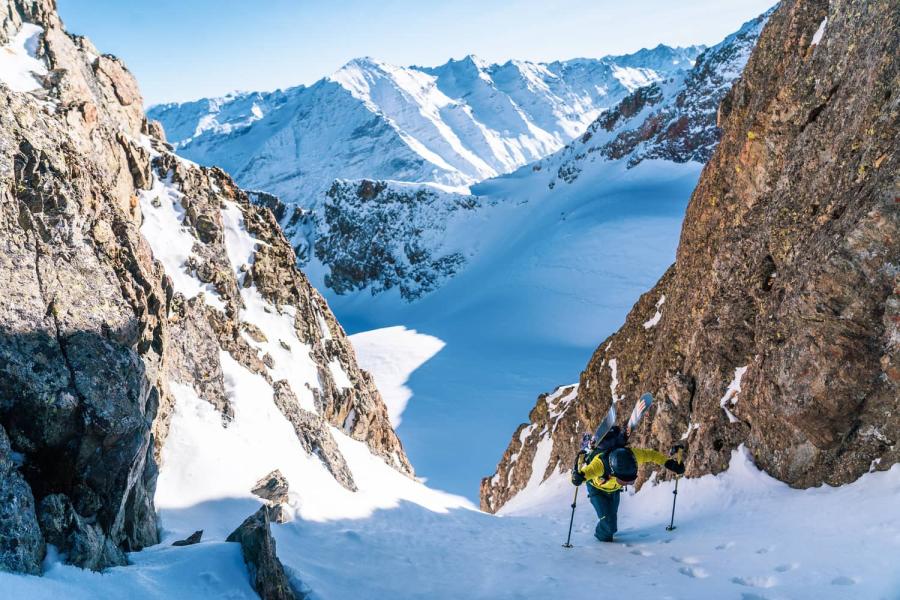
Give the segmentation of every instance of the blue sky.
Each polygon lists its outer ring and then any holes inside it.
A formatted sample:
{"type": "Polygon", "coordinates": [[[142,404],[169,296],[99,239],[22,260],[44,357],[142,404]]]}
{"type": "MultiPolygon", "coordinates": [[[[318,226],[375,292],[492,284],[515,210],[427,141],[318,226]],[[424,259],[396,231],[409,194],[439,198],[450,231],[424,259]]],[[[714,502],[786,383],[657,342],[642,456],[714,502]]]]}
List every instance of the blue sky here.
{"type": "Polygon", "coordinates": [[[137,76],[147,103],[186,100],[221,94],[237,89],[266,90],[313,82],[331,73],[353,57],[372,56],[396,64],[434,65],[472,53],[492,62],[515,58],[545,61],[583,56],[592,57],[629,52],[662,42],[672,45],[714,43],[769,7],[773,0],[645,0],[628,4],[617,0],[458,0],[434,3],[421,0],[328,0],[269,0],[262,2],[239,0],[58,0],[59,10],[69,30],[90,37],[101,51],[119,55],[137,76]]]}

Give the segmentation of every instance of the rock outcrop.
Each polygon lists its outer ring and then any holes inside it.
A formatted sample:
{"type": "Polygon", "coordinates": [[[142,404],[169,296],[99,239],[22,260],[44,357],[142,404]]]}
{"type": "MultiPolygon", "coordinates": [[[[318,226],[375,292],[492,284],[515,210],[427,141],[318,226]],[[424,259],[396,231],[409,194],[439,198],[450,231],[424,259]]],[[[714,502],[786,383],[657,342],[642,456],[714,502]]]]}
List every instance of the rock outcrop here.
{"type": "Polygon", "coordinates": [[[45,543],[37,522],[33,494],[19,471],[19,462],[23,457],[13,454],[5,430],[0,425],[0,504],[0,569],[35,574],[39,574],[45,551],[45,543]]]}
{"type": "MultiPolygon", "coordinates": [[[[846,483],[873,469],[887,469],[900,459],[900,242],[899,168],[900,158],[900,65],[900,7],[896,0],[829,2],[822,0],[782,1],[770,18],[741,78],[724,99],[718,112],[723,138],[704,171],[688,207],[675,264],[633,308],[622,328],[600,345],[581,377],[577,399],[552,434],[553,452],[545,474],[567,471],[578,446],[578,432],[592,428],[616,401],[622,420],[642,391],[652,391],[658,401],[635,435],[635,443],[665,448],[679,439],[689,442],[688,476],[722,471],[733,449],[743,443],[763,470],[796,487],[846,483]]],[[[482,506],[494,511],[523,487],[519,476],[512,484],[486,479],[482,487],[482,506]]]]}
{"type": "Polygon", "coordinates": [[[280,504],[287,501],[289,492],[289,483],[280,471],[276,469],[259,480],[252,490],[253,494],[274,505],[280,504]]]}
{"type": "Polygon", "coordinates": [[[264,506],[248,518],[233,532],[228,537],[226,541],[240,543],[243,557],[248,569],[251,584],[262,600],[302,600],[308,596],[293,586],[276,554],[276,543],[271,533],[270,522],[270,507],[264,506]]]}
{"type": "Polygon", "coordinates": [[[201,168],[172,154],[157,125],[146,121],[137,84],[120,60],[99,53],[87,39],[65,33],[52,0],[0,0],[0,52],[27,53],[32,69],[0,76],[0,282],[0,491],[0,569],[39,573],[47,542],[54,545],[70,563],[97,570],[127,562],[126,554],[160,541],[153,499],[163,445],[177,404],[174,389],[188,387],[217,411],[225,428],[235,417],[222,361],[234,361],[279,390],[281,412],[294,426],[303,448],[319,458],[343,485],[354,490],[352,476],[333,438],[336,429],[365,444],[396,470],[411,476],[413,472],[370,375],[358,368],[352,346],[323,299],[295,267],[296,257],[269,209],[254,204],[222,170],[201,168]]]}
{"type": "MultiPolygon", "coordinates": [[[[22,456],[20,473],[32,491],[38,515],[19,514],[18,519],[38,519],[48,540],[51,536],[73,563],[95,568],[123,562],[123,551],[139,549],[159,541],[152,502],[156,469],[152,456],[151,427],[165,389],[163,362],[167,333],[165,324],[168,299],[161,271],[152,259],[137,230],[140,218],[135,193],[145,181],[135,176],[128,162],[142,153],[133,140],[140,137],[144,121],[140,101],[135,101],[133,79],[116,60],[99,56],[86,40],[65,33],[51,1],[7,1],[0,3],[0,45],[10,45],[25,23],[38,28],[34,60],[45,64],[50,76],[34,82],[33,91],[20,92],[0,83],[0,277],[4,290],[0,297],[0,422],[8,435],[12,450],[22,456]]],[[[33,557],[43,553],[43,537],[23,536],[19,551],[33,557]]],[[[0,539],[17,519],[0,521],[0,539]]],[[[20,564],[4,562],[3,567],[16,569],[20,564]]],[[[24,502],[22,511],[36,510],[24,502]]]]}
{"type": "Polygon", "coordinates": [[[173,542],[171,546],[180,547],[187,546],[197,544],[201,542],[203,534],[203,530],[197,530],[189,536],[187,538],[173,542]]]}
{"type": "Polygon", "coordinates": [[[357,182],[337,181],[327,192],[314,254],[329,270],[324,283],[338,295],[368,288],[373,296],[396,287],[404,300],[412,301],[432,291],[459,270],[466,260],[465,254],[450,243],[441,243],[444,233],[458,215],[477,208],[479,203],[476,197],[442,192],[429,187],[364,180],[357,182]]]}

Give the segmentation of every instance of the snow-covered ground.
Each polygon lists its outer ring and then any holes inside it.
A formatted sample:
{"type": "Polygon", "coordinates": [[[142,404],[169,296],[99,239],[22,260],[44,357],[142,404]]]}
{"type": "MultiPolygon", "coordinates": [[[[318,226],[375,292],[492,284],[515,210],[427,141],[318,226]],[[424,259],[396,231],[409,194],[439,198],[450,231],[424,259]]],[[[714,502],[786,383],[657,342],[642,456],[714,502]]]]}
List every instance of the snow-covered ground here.
{"type": "MultiPolygon", "coordinates": [[[[777,600],[791,598],[896,600],[900,595],[900,466],[868,475],[845,487],[794,490],[756,470],[743,450],[738,450],[724,474],[680,481],[674,532],[666,531],[671,509],[673,482],[665,482],[622,497],[617,544],[600,544],[591,536],[596,519],[581,487],[570,549],[564,549],[573,489],[564,475],[555,475],[499,518],[461,507],[405,500],[356,518],[305,520],[274,526],[279,555],[291,575],[306,583],[314,600],[373,598],[486,599],[559,598],[586,594],[598,589],[630,598],[777,600]]],[[[222,523],[209,531],[200,545],[182,548],[162,546],[129,555],[134,564],[98,574],[56,564],[42,578],[0,573],[0,590],[9,598],[253,598],[237,544],[222,543],[222,533],[239,524],[242,514],[218,513],[222,523]]],[[[168,541],[188,534],[206,517],[204,504],[184,509],[179,520],[164,512],[168,541]]]]}
{"type": "Polygon", "coordinates": [[[588,594],[597,589],[629,598],[713,598],[717,599],[838,598],[900,598],[900,520],[900,465],[887,472],[870,474],[848,487],[794,490],[758,471],[742,451],[737,451],[726,474],[680,481],[675,531],[667,532],[673,485],[670,481],[621,499],[619,544],[601,544],[592,537],[596,516],[580,489],[571,549],[564,548],[573,490],[565,475],[554,476],[507,517],[494,517],[462,510],[439,516],[409,504],[392,511],[380,511],[365,521],[344,521],[325,524],[298,522],[276,530],[283,558],[324,599],[355,598],[361,589],[378,598],[558,598],[588,594]]]}

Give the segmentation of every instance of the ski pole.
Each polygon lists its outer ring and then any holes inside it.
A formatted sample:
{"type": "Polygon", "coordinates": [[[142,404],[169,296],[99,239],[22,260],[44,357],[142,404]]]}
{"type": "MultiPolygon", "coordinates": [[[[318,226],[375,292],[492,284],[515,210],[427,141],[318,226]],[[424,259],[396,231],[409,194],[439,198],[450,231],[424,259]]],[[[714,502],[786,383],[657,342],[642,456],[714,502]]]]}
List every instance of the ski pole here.
{"type": "Polygon", "coordinates": [[[680,477],[676,476],[675,482],[675,487],[673,491],[673,503],[671,517],[669,526],[665,527],[667,531],[671,531],[675,529],[674,522],[675,506],[677,498],[678,480],[679,482],[680,477]]]}
{"type": "MultiPolygon", "coordinates": [[[[564,548],[572,548],[571,539],[571,534],[574,520],[574,516],[577,503],[578,490],[580,486],[576,486],[573,501],[571,505],[572,513],[571,511],[570,522],[568,530],[567,540],[563,545],[564,548]]],[[[583,454],[583,450],[576,455],[576,458],[574,468],[577,471],[580,459],[583,454]]]]}
{"type": "MultiPolygon", "coordinates": [[[[675,486],[673,492],[673,503],[670,521],[670,525],[666,527],[666,531],[672,531],[676,528],[674,525],[674,521],[675,507],[677,499],[678,487],[678,483],[680,479],[680,476],[676,475],[675,482],[675,486]]],[[[675,454],[677,462],[683,463],[684,455],[684,447],[682,444],[678,444],[672,448],[671,454],[675,454]]]]}
{"type": "Polygon", "coordinates": [[[576,486],[575,490],[575,494],[571,506],[572,510],[570,518],[570,521],[566,543],[563,544],[563,547],[567,548],[571,548],[572,544],[570,543],[575,511],[576,507],[579,486],[576,486]]]}

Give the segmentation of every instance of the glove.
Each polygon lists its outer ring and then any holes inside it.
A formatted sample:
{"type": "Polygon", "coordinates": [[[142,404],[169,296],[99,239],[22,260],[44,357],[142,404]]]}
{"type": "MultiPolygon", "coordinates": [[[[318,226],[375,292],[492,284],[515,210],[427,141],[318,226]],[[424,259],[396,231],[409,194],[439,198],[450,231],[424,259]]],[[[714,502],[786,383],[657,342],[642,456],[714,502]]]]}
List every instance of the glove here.
{"type": "Polygon", "coordinates": [[[580,471],[574,470],[572,472],[571,479],[572,483],[576,486],[580,486],[586,479],[584,475],[580,471]]]}
{"type": "Polygon", "coordinates": [[[684,474],[685,470],[685,466],[681,463],[673,459],[670,459],[665,462],[664,467],[678,475],[684,474]]]}

